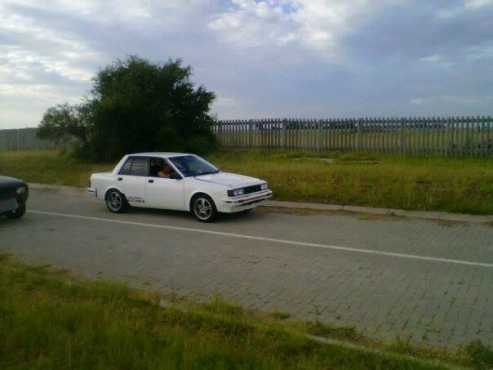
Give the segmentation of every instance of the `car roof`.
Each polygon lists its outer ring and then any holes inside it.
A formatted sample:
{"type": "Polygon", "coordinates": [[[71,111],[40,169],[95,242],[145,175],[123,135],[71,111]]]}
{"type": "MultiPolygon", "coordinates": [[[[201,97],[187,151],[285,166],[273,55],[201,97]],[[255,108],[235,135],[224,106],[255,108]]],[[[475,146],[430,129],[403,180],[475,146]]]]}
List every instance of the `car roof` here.
{"type": "Polygon", "coordinates": [[[194,155],[195,154],[188,153],[168,152],[147,152],[143,153],[138,153],[128,154],[128,156],[133,156],[152,157],[157,157],[166,158],[180,156],[190,155],[194,155]]]}

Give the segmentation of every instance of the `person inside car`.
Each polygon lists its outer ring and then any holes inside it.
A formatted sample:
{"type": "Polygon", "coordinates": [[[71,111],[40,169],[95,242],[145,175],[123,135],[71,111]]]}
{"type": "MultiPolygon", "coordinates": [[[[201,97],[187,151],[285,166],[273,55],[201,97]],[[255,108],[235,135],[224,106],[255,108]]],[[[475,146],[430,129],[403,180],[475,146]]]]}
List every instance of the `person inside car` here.
{"type": "Polygon", "coordinates": [[[158,173],[158,177],[165,178],[170,178],[170,177],[172,173],[172,169],[168,164],[164,163],[158,173]]]}
{"type": "Polygon", "coordinates": [[[151,159],[150,166],[150,174],[152,177],[156,177],[160,176],[158,174],[161,169],[162,169],[163,165],[164,164],[162,160],[156,159],[151,159]]]}

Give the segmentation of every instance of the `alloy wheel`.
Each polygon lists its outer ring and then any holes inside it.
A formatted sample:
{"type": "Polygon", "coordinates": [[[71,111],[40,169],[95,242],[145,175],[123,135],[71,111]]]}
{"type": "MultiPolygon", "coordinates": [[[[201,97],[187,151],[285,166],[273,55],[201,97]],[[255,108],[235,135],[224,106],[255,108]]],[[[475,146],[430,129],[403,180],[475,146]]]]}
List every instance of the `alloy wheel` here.
{"type": "Polygon", "coordinates": [[[122,195],[118,192],[116,191],[112,191],[108,194],[106,202],[108,207],[111,211],[116,212],[120,211],[122,207],[123,201],[122,195]]]}
{"type": "Polygon", "coordinates": [[[194,205],[194,213],[198,219],[202,221],[206,221],[210,219],[213,215],[214,211],[213,205],[210,200],[204,197],[200,197],[195,200],[194,205]]]}

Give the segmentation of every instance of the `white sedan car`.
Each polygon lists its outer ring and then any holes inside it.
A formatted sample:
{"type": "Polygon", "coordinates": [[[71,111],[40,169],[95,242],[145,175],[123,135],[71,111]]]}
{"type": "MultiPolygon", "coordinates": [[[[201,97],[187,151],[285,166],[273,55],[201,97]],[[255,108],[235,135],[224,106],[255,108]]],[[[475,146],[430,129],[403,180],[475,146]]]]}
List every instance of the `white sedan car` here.
{"type": "Polygon", "coordinates": [[[107,173],[96,173],[91,175],[88,191],[92,193],[99,199],[104,201],[111,212],[120,213],[126,211],[129,206],[149,208],[189,211],[201,222],[210,222],[214,220],[218,213],[234,213],[253,209],[264,201],[272,197],[272,192],[265,181],[259,179],[221,171],[213,165],[197,155],[180,153],[138,153],[124,156],[112,171],[107,173]]]}

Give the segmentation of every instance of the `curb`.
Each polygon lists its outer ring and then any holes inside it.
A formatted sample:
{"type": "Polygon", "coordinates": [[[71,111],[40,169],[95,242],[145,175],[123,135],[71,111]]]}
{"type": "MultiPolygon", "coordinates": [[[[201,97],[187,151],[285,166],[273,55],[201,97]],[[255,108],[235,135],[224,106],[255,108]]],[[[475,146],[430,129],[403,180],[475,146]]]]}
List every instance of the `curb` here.
{"type": "MultiPolygon", "coordinates": [[[[304,202],[278,201],[271,200],[265,202],[261,207],[297,210],[311,210],[324,212],[344,212],[358,214],[397,217],[447,222],[472,223],[478,224],[493,223],[493,215],[475,215],[444,212],[424,211],[411,211],[398,209],[365,207],[359,206],[340,205],[316,203],[304,202]]],[[[30,188],[39,190],[58,191],[62,191],[68,194],[79,195],[86,194],[86,188],[61,185],[54,185],[34,183],[28,183],[30,188]]]]}
{"type": "Polygon", "coordinates": [[[351,206],[327,204],[303,202],[273,201],[268,201],[263,204],[264,207],[279,208],[336,212],[346,212],[358,214],[385,216],[393,216],[417,219],[421,219],[448,222],[473,223],[493,223],[493,215],[475,215],[443,212],[427,211],[413,211],[397,209],[364,207],[360,206],[351,206]]]}
{"type": "Polygon", "coordinates": [[[73,186],[59,185],[42,184],[36,183],[28,183],[29,188],[32,189],[49,191],[53,191],[62,192],[66,194],[79,195],[87,194],[86,188],[76,187],[73,186]]]}

